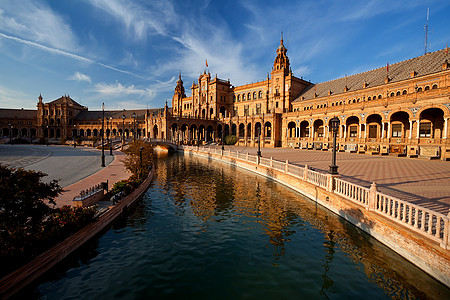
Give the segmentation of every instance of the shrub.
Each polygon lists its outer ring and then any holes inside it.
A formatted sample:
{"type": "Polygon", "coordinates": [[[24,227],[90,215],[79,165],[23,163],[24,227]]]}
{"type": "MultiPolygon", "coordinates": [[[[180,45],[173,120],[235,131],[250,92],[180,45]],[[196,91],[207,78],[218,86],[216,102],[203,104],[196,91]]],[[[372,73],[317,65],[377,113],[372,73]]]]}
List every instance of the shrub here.
{"type": "Polygon", "coordinates": [[[229,145],[233,145],[236,144],[237,140],[237,137],[234,135],[229,135],[225,137],[225,144],[229,145]]]}

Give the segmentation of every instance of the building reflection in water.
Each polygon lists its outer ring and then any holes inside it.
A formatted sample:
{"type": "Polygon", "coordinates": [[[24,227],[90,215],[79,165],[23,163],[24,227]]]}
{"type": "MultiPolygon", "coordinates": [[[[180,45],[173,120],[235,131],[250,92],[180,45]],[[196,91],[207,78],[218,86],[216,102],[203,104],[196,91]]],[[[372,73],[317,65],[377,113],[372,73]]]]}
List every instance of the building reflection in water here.
{"type": "Polygon", "coordinates": [[[434,290],[428,290],[421,278],[413,276],[415,267],[352,225],[322,207],[287,188],[268,179],[247,171],[239,170],[234,166],[217,162],[210,159],[184,155],[180,155],[173,158],[164,170],[159,170],[158,175],[173,179],[166,183],[165,191],[173,195],[173,205],[177,207],[178,213],[183,214],[188,210],[192,211],[200,223],[201,230],[207,231],[209,222],[221,222],[231,215],[239,215],[245,220],[239,220],[249,229],[261,229],[268,237],[266,247],[273,247],[273,265],[275,266],[287,251],[298,251],[288,245],[293,235],[304,230],[308,234],[307,226],[312,226],[321,232],[325,241],[322,246],[323,250],[316,255],[324,255],[322,275],[323,280],[321,292],[325,297],[334,284],[329,274],[337,271],[333,267],[333,261],[336,251],[344,252],[358,267],[362,268],[369,280],[385,290],[387,294],[395,297],[410,298],[409,287],[421,287],[423,296],[433,294],[434,290]],[[398,270],[392,275],[392,269],[398,270]],[[402,285],[411,285],[402,289],[402,285]]]}

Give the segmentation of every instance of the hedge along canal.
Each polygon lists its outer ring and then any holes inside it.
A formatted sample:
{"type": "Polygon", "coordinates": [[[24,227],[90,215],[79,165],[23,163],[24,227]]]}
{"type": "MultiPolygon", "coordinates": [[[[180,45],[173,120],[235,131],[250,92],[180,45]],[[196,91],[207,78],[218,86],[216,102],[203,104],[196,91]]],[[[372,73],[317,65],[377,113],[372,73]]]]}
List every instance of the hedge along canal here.
{"type": "Polygon", "coordinates": [[[83,297],[83,299],[136,298],[231,299],[315,298],[355,298],[374,299],[394,297],[405,298],[427,298],[444,299],[450,296],[449,289],[365,233],[336,215],[290,189],[273,181],[231,165],[214,162],[205,158],[185,156],[181,154],[156,159],[154,180],[142,200],[137,203],[125,218],[113,225],[112,229],[90,243],[91,247],[71,259],[72,263],[60,268],[30,292],[48,299],[83,297]]]}

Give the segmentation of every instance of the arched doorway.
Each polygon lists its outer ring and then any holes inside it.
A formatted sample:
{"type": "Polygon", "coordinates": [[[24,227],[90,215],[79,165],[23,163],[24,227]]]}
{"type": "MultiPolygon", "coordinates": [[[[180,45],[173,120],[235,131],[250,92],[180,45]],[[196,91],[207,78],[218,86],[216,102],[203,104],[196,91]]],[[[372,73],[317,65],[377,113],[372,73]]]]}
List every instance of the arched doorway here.
{"type": "Polygon", "coordinates": [[[242,122],[240,125],[239,123],[239,139],[243,139],[245,136],[245,126],[242,122]]]}
{"type": "Polygon", "coordinates": [[[206,140],[207,142],[212,141],[213,141],[214,137],[214,132],[213,127],[214,126],[210,125],[206,128],[206,140]]]}
{"type": "Polygon", "coordinates": [[[272,139],[272,126],[270,122],[266,122],[264,126],[265,138],[266,139],[272,139]]]}
{"type": "Polygon", "coordinates": [[[430,108],[421,112],[419,120],[419,138],[428,138],[439,139],[443,137],[444,114],[442,110],[438,108],[430,108]]]}
{"type": "Polygon", "coordinates": [[[391,129],[390,128],[391,133],[390,137],[395,138],[403,138],[407,137],[407,136],[410,131],[409,121],[409,117],[408,113],[401,111],[400,111],[393,114],[392,115],[390,119],[391,129]]]}
{"type": "Polygon", "coordinates": [[[316,120],[315,120],[313,124],[314,131],[313,135],[313,139],[322,139],[324,136],[324,122],[320,119],[316,120]]]}
{"type": "Polygon", "coordinates": [[[236,124],[232,124],[231,129],[231,134],[235,136],[236,136],[237,131],[237,127],[236,124]]]}
{"type": "Polygon", "coordinates": [[[367,138],[374,139],[380,138],[381,136],[381,132],[382,120],[381,116],[377,114],[373,114],[373,115],[368,116],[366,122],[367,126],[366,131],[367,138]]]}
{"type": "Polygon", "coordinates": [[[359,121],[358,117],[354,116],[350,116],[352,117],[347,118],[346,122],[347,130],[346,128],[347,134],[348,135],[343,135],[350,138],[356,138],[360,135],[358,135],[359,129],[359,121]]]}
{"type": "Polygon", "coordinates": [[[158,138],[158,126],[155,124],[153,127],[152,133],[153,131],[153,136],[151,137],[156,138],[158,138]]]}
{"type": "Polygon", "coordinates": [[[261,123],[259,122],[258,121],[255,125],[254,130],[255,128],[254,133],[254,135],[255,139],[256,139],[261,136],[262,133],[261,128],[262,130],[261,125],[261,123]]]}
{"type": "Polygon", "coordinates": [[[296,126],[295,122],[292,121],[288,123],[288,138],[293,138],[297,135],[295,133],[296,131],[296,126]]]}
{"type": "Polygon", "coordinates": [[[300,123],[300,137],[304,138],[309,137],[309,122],[305,120],[300,123]]]}

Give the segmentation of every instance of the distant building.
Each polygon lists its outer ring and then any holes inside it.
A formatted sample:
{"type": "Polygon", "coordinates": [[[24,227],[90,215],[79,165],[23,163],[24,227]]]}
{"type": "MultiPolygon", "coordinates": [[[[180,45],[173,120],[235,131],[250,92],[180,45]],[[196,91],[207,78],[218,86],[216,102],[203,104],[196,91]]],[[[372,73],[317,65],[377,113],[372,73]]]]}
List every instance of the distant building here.
{"type": "MultiPolygon", "coordinates": [[[[200,144],[221,140],[222,135],[236,135],[239,145],[255,146],[260,138],[262,147],[286,147],[323,150],[328,150],[331,146],[332,137],[330,121],[335,116],[339,118],[338,147],[342,151],[381,155],[386,154],[414,157],[419,156],[433,158],[450,159],[449,127],[450,109],[450,69],[448,48],[363,73],[315,84],[294,76],[291,70],[287,51],[281,39],[271,71],[265,80],[241,86],[233,86],[230,81],[212,77],[206,70],[199,76],[198,81],[192,83],[190,96],[186,96],[180,73],[172,100],[172,106],[154,110],[105,111],[109,129],[105,129],[115,137],[128,136],[168,139],[187,144],[200,144]]],[[[102,111],[90,112],[67,96],[44,104],[40,95],[34,119],[30,110],[0,110],[0,118],[3,136],[35,136],[39,138],[70,139],[76,136],[86,139],[98,137],[101,131],[102,111]]]]}

